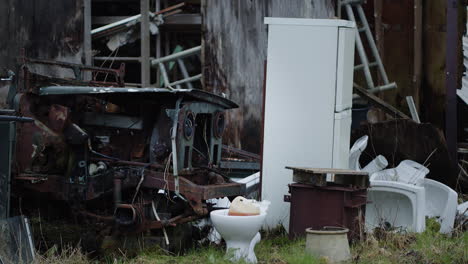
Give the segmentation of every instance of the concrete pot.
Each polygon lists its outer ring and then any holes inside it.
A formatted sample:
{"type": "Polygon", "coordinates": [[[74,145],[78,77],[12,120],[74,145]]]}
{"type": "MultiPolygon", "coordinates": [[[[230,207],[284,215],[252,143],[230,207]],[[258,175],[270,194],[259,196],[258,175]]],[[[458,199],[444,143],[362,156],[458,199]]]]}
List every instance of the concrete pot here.
{"type": "Polygon", "coordinates": [[[349,230],[345,228],[337,227],[324,227],[319,230],[315,230],[311,228],[306,229],[306,252],[319,257],[325,257],[329,262],[334,263],[350,260],[351,258],[350,250],[348,241],[347,234],[349,230]]]}

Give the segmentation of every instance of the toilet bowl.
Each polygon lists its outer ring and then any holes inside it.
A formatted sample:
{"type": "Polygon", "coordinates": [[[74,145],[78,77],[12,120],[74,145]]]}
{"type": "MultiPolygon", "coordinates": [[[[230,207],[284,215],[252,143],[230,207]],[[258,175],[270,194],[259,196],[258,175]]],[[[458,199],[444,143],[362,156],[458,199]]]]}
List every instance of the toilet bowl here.
{"type": "Polygon", "coordinates": [[[229,209],[211,211],[210,217],[214,227],[221,235],[226,242],[227,250],[227,255],[232,254],[231,260],[236,261],[243,259],[248,262],[252,263],[256,263],[257,261],[254,251],[255,244],[259,242],[261,237],[260,236],[259,231],[266,217],[266,213],[262,211],[260,215],[242,216],[232,216],[228,215],[229,209]]]}

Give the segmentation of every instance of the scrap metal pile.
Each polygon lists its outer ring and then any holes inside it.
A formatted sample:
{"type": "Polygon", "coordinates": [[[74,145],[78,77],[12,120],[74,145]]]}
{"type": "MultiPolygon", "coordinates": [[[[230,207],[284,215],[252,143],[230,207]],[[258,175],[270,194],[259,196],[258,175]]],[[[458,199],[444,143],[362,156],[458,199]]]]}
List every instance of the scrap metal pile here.
{"type": "Polygon", "coordinates": [[[135,233],[191,221],[206,216],[212,208],[206,200],[223,197],[231,197],[245,194],[245,184],[233,182],[218,170],[221,159],[222,139],[226,121],[225,110],[238,107],[232,101],[204,91],[191,89],[143,88],[124,88],[124,65],[117,70],[38,60],[24,59],[16,75],[16,79],[10,90],[10,103],[18,116],[32,118],[34,122],[17,124],[16,149],[13,165],[12,181],[15,193],[40,193],[49,195],[57,200],[66,201],[73,213],[106,221],[118,227],[119,232],[135,233]],[[31,66],[37,64],[74,70],[74,78],[57,78],[36,73],[31,66]]]}

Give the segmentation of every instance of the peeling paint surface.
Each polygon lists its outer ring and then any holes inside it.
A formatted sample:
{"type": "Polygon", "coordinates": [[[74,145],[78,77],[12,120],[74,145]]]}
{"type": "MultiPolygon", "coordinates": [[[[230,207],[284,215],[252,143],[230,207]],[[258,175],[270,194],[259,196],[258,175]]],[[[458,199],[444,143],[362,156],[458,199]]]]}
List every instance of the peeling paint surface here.
{"type": "MultiPolygon", "coordinates": [[[[0,31],[3,37],[0,43],[0,67],[15,70],[17,63],[17,58],[21,53],[21,49],[24,49],[26,57],[45,59],[78,63],[82,63],[84,54],[83,49],[83,0],[4,0],[0,2],[0,31]]],[[[61,77],[70,77],[74,73],[70,70],[63,70],[39,66],[34,68],[35,72],[48,75],[53,75],[61,77]]]]}
{"type": "MultiPolygon", "coordinates": [[[[334,16],[334,0],[275,0],[235,1],[225,0],[211,1],[203,0],[202,4],[203,28],[202,44],[203,78],[202,82],[206,90],[219,94],[224,93],[228,98],[240,104],[240,108],[229,112],[227,117],[229,125],[226,143],[259,154],[261,133],[262,103],[264,72],[267,48],[267,27],[264,23],[264,17],[270,16],[279,17],[308,18],[329,18],[334,16]]],[[[294,89],[294,87],[285,87],[285,89],[294,89]]]]}

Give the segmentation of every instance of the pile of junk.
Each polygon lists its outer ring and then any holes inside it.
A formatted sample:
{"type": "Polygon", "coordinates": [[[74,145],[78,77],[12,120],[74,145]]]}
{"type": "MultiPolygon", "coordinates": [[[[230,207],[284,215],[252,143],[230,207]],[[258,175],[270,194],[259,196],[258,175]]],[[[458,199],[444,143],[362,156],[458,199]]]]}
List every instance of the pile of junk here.
{"type": "MultiPolygon", "coordinates": [[[[238,196],[254,198],[258,194],[259,176],[259,156],[254,154],[221,144],[227,121],[226,111],[238,107],[235,103],[223,97],[197,89],[145,88],[127,88],[123,80],[125,69],[123,64],[119,69],[108,69],[61,62],[22,58],[22,63],[16,72],[11,71],[9,82],[8,109],[2,109],[0,116],[2,164],[0,191],[2,204],[0,220],[7,219],[11,215],[25,215],[30,218],[38,217],[45,221],[49,216],[66,220],[95,231],[92,235],[95,240],[145,234],[153,242],[174,251],[197,239],[194,231],[210,233],[209,213],[216,208],[218,198],[232,200],[238,196]],[[42,73],[44,68],[65,69],[73,73],[71,77],[51,76],[42,73]]],[[[28,230],[30,248],[35,249],[28,222],[22,218],[17,221],[28,230]]],[[[12,232],[11,237],[18,236],[12,232]]]]}
{"type": "Polygon", "coordinates": [[[451,233],[454,228],[455,219],[459,217],[459,223],[466,222],[468,215],[468,202],[458,205],[458,195],[456,191],[441,182],[426,178],[429,172],[426,162],[430,160],[430,156],[423,165],[411,160],[403,160],[395,168],[387,168],[389,162],[383,155],[379,155],[362,168],[359,161],[361,155],[367,146],[369,137],[366,135],[356,140],[350,151],[350,165],[352,169],[369,173],[370,187],[367,193],[369,202],[365,209],[365,228],[367,232],[378,228],[403,232],[421,232],[425,231],[426,218],[435,218],[440,224],[440,233],[451,233]]]}

